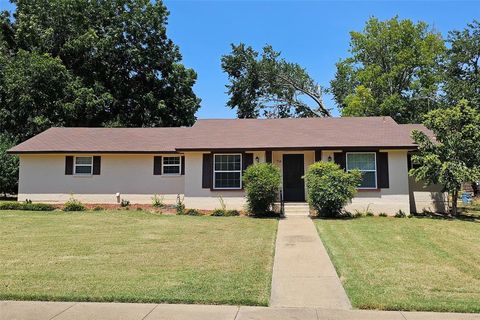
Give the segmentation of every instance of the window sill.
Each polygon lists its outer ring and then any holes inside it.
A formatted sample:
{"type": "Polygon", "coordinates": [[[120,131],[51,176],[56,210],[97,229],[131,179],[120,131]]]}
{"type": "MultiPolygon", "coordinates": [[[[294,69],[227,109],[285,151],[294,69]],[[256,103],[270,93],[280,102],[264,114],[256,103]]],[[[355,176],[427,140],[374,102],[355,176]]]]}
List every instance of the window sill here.
{"type": "Polygon", "coordinates": [[[78,178],[89,178],[93,177],[93,174],[74,174],[73,177],[78,178]]]}
{"type": "Polygon", "coordinates": [[[183,175],[179,174],[163,174],[158,176],[163,177],[161,176],[165,177],[180,177],[183,175]]]}
{"type": "Polygon", "coordinates": [[[210,188],[211,191],[242,191],[245,189],[241,188],[210,188]]]}
{"type": "Polygon", "coordinates": [[[357,190],[356,188],[357,192],[379,192],[382,190],[379,188],[371,188],[373,189],[365,188],[357,188],[357,190]]]}

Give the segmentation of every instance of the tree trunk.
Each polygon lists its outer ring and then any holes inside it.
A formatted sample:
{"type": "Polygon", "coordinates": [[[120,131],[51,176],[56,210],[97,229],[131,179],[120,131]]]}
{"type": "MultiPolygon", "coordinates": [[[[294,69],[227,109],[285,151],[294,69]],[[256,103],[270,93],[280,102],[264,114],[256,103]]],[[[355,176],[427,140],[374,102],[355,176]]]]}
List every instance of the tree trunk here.
{"type": "Polygon", "coordinates": [[[459,190],[457,189],[455,189],[452,193],[452,209],[451,213],[453,216],[457,216],[458,212],[458,205],[457,207],[458,199],[458,194],[459,190]]]}

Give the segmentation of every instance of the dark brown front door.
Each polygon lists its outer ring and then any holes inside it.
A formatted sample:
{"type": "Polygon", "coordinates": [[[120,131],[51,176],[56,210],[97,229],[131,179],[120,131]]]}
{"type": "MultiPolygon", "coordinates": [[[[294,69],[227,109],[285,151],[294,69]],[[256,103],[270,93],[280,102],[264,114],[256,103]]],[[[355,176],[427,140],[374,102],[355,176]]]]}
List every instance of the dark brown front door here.
{"type": "Polygon", "coordinates": [[[283,183],[284,201],[305,201],[305,195],[304,180],[301,178],[304,174],[304,154],[283,154],[283,183]]]}

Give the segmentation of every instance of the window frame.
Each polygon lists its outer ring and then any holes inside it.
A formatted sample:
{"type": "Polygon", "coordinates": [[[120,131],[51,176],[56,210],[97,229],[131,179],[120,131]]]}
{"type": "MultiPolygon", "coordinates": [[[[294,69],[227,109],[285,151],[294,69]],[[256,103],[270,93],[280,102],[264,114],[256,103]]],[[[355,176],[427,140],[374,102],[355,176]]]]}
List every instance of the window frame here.
{"type": "Polygon", "coordinates": [[[377,158],[377,153],[375,152],[346,152],[345,161],[345,167],[347,172],[351,171],[350,170],[348,164],[348,157],[351,153],[356,155],[361,154],[373,154],[374,156],[374,170],[363,170],[357,169],[361,172],[374,172],[375,176],[375,186],[373,187],[357,187],[357,189],[364,190],[374,190],[378,189],[378,179],[377,158]]]}
{"type": "Polygon", "coordinates": [[[243,186],[242,183],[243,161],[243,157],[242,153],[215,153],[213,154],[212,165],[212,180],[213,178],[212,189],[215,190],[242,190],[243,186]],[[240,173],[240,182],[239,187],[216,187],[216,183],[215,174],[218,172],[236,172],[240,173]],[[224,155],[238,155],[240,158],[240,169],[238,170],[216,170],[215,167],[216,160],[216,156],[222,156],[224,155]]]}
{"type": "Polygon", "coordinates": [[[73,167],[73,175],[78,176],[92,176],[93,174],[93,156],[74,156],[73,167]],[[82,164],[77,164],[77,158],[90,158],[91,162],[90,165],[82,164]],[[90,166],[90,172],[88,173],[78,173],[77,171],[77,167],[87,167],[90,166]]]}
{"type": "Polygon", "coordinates": [[[173,176],[177,176],[181,175],[182,171],[182,157],[179,155],[165,155],[167,156],[162,156],[161,171],[162,175],[173,176]],[[165,166],[170,167],[178,167],[178,173],[167,173],[163,170],[165,166]],[[179,163],[177,164],[165,164],[164,162],[166,158],[179,158],[179,163]]]}

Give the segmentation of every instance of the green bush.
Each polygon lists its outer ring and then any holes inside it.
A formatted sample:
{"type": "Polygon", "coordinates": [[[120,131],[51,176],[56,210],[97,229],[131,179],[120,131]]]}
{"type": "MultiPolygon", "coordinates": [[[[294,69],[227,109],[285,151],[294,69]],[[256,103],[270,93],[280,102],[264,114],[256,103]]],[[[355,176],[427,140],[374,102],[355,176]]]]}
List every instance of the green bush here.
{"type": "Polygon", "coordinates": [[[102,211],[105,209],[101,208],[103,207],[97,206],[93,208],[93,211],[102,211]]]}
{"type": "Polygon", "coordinates": [[[318,162],[313,164],[309,167],[305,176],[308,193],[308,200],[309,204],[316,212],[318,216],[329,217],[334,217],[338,215],[342,209],[355,195],[357,187],[361,181],[361,173],[357,170],[346,172],[336,164],[331,162],[318,162]]]}
{"type": "Polygon", "coordinates": [[[230,210],[220,209],[216,209],[212,212],[211,216],[221,216],[226,217],[239,216],[240,214],[241,213],[237,210],[230,210]]]}
{"type": "Polygon", "coordinates": [[[51,211],[55,210],[55,207],[49,204],[41,203],[34,203],[30,202],[23,202],[25,203],[17,202],[0,202],[0,210],[18,210],[37,211],[51,211]]]}
{"type": "Polygon", "coordinates": [[[180,195],[177,195],[176,203],[175,207],[177,216],[178,215],[185,215],[185,205],[183,199],[180,195]]]}
{"type": "Polygon", "coordinates": [[[379,212],[379,217],[387,217],[388,216],[387,213],[381,212],[380,214],[379,212]]]}
{"type": "Polygon", "coordinates": [[[399,210],[395,213],[394,217],[397,218],[406,218],[407,216],[407,215],[403,210],[399,210]]]}
{"type": "Polygon", "coordinates": [[[123,207],[129,207],[130,205],[130,201],[125,199],[121,199],[121,201],[120,206],[123,207]]]}
{"type": "Polygon", "coordinates": [[[64,206],[63,211],[83,211],[86,209],[85,207],[80,201],[73,198],[69,198],[71,199],[65,203],[64,206]]]}
{"type": "Polygon", "coordinates": [[[156,193],[152,198],[152,206],[156,208],[160,208],[164,207],[163,199],[165,198],[161,197],[159,197],[156,193]]]}
{"type": "Polygon", "coordinates": [[[199,210],[195,209],[188,209],[185,214],[187,215],[194,216],[202,216],[203,214],[199,210]]]}
{"type": "Polygon", "coordinates": [[[264,215],[270,212],[277,198],[281,182],[281,177],[279,168],[271,163],[259,163],[261,164],[250,165],[245,171],[243,178],[244,187],[246,194],[248,211],[254,215],[264,215]]]}

